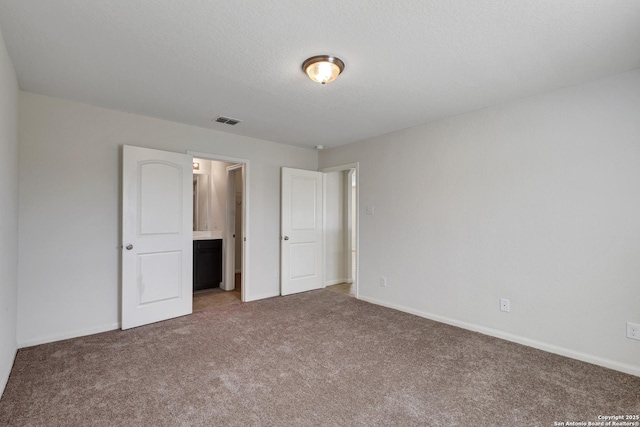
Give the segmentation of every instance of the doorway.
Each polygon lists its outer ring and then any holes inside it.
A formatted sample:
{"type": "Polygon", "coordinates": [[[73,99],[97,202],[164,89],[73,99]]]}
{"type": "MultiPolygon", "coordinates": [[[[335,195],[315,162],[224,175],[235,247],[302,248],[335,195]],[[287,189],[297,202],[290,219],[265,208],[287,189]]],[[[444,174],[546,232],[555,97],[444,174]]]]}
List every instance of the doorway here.
{"type": "Polygon", "coordinates": [[[325,178],[324,194],[325,218],[325,243],[324,284],[326,289],[358,297],[358,171],[358,164],[354,163],[329,168],[321,169],[325,178]]]}
{"type": "Polygon", "coordinates": [[[249,164],[248,160],[197,152],[187,152],[194,156],[194,176],[198,175],[195,169],[198,165],[202,169],[202,164],[209,166],[210,176],[209,230],[199,231],[194,230],[194,238],[209,238],[221,241],[222,253],[222,259],[220,263],[222,272],[219,282],[219,286],[194,295],[194,311],[212,306],[225,305],[233,299],[239,302],[247,300],[250,287],[248,268],[249,264],[247,235],[248,231],[248,190],[249,164]]]}

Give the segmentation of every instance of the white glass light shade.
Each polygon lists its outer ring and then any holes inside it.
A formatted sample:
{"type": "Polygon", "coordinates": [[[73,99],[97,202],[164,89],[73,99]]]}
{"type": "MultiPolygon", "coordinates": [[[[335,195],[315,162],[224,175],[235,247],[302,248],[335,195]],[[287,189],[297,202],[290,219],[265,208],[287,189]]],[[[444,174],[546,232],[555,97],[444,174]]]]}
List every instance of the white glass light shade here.
{"type": "Polygon", "coordinates": [[[339,58],[323,55],[321,56],[317,56],[307,59],[303,64],[303,69],[308,76],[314,81],[323,84],[330,82],[336,79],[340,73],[344,70],[344,64],[339,58]]]}

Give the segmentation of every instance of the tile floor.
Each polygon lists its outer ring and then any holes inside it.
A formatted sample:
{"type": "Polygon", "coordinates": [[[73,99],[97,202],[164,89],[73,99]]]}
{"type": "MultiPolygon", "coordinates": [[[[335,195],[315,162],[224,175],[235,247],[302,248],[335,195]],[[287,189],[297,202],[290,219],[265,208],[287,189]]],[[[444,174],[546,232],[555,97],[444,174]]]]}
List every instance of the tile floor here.
{"type": "Polygon", "coordinates": [[[193,313],[206,310],[217,307],[241,303],[241,274],[237,273],[235,276],[235,289],[231,291],[226,291],[218,287],[194,292],[193,297],[193,313]]]}

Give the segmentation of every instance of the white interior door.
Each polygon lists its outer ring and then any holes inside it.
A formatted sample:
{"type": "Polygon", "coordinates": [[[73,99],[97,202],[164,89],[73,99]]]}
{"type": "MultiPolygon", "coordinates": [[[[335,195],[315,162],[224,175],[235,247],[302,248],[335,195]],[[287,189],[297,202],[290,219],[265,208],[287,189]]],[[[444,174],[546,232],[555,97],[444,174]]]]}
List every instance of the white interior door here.
{"type": "Polygon", "coordinates": [[[319,172],[286,168],[282,168],[281,243],[281,295],[285,295],[322,288],[323,282],[322,274],[323,262],[323,222],[322,218],[323,174],[319,172]]]}
{"type": "Polygon", "coordinates": [[[235,289],[235,273],[236,267],[235,263],[236,215],[236,179],[235,174],[242,169],[242,165],[234,165],[226,168],[227,174],[227,189],[226,212],[225,234],[224,245],[224,276],[223,289],[229,291],[235,289]]]}
{"type": "Polygon", "coordinates": [[[192,313],[192,208],[192,155],[168,152],[124,145],[123,164],[123,223],[122,276],[122,330],[192,313]]]}

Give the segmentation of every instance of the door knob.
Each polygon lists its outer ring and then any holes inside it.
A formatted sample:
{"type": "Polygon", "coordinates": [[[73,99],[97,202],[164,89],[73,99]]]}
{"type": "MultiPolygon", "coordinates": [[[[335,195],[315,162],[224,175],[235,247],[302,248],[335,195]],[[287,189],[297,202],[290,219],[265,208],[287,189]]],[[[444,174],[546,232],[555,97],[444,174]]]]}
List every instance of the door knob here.
{"type": "Polygon", "coordinates": [[[133,249],[133,245],[131,244],[127,244],[125,248],[128,250],[132,250],[133,249]]]}
{"type": "Polygon", "coordinates": [[[285,241],[290,239],[289,238],[288,236],[284,236],[284,238],[283,238],[285,241]]]}

